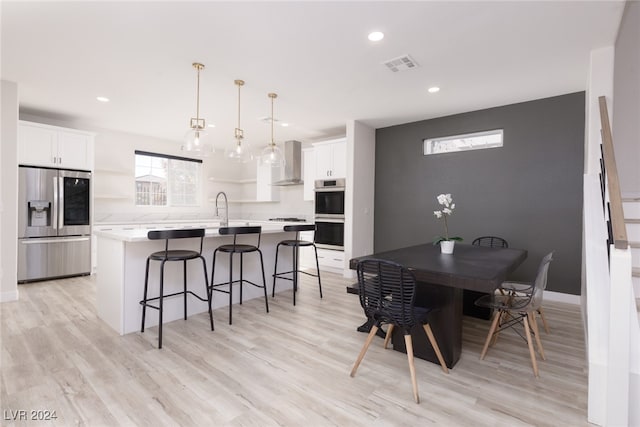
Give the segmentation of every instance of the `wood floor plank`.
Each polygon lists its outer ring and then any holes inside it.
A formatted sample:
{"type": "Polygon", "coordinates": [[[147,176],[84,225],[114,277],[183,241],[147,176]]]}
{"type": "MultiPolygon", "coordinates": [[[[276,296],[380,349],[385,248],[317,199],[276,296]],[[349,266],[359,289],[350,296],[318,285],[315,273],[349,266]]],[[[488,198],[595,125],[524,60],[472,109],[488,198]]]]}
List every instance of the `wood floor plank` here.
{"type": "MultiPolygon", "coordinates": [[[[463,322],[463,348],[459,363],[445,375],[437,364],[415,358],[415,368],[421,404],[414,403],[406,355],[383,347],[383,340],[375,337],[354,378],[348,376],[367,335],[355,330],[364,320],[357,296],[347,294],[344,287],[353,281],[326,272],[322,277],[324,298],[319,298],[315,279],[302,277],[295,307],[289,289],[269,298],[270,314],[264,312],[264,301],[259,298],[234,306],[234,325],[227,325],[228,307],[214,310],[215,331],[211,332],[206,312],[169,323],[164,326],[163,349],[157,349],[157,327],[120,337],[97,317],[95,306],[95,276],[20,285],[20,301],[0,304],[0,375],[2,410],[56,410],[58,420],[48,425],[126,426],[189,425],[243,426],[399,426],[432,425],[465,426],[587,425],[587,372],[582,320],[578,306],[545,301],[545,315],[552,333],[540,335],[547,360],[538,360],[540,378],[534,378],[526,342],[510,330],[504,331],[483,360],[478,359],[491,322],[464,317],[463,322]]],[[[28,425],[7,420],[2,425],[28,425]]]]}

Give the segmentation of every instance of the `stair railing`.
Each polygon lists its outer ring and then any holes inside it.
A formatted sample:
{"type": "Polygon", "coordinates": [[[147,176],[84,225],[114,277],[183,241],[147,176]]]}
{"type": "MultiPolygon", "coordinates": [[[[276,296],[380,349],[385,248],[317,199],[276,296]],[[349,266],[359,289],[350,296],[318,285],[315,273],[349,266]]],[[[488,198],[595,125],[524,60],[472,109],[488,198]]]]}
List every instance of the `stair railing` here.
{"type": "Polygon", "coordinates": [[[639,329],[632,284],[632,263],[624,217],[622,201],[606,98],[602,95],[599,100],[601,127],[601,172],[599,178],[592,175],[585,175],[584,206],[586,297],[586,317],[589,366],[589,422],[601,425],[629,425],[634,420],[634,403],[637,395],[630,383],[631,374],[639,370],[639,329]]]}
{"type": "Polygon", "coordinates": [[[612,134],[610,124],[608,110],[605,96],[598,97],[601,123],[602,151],[603,163],[601,161],[602,177],[606,177],[606,187],[608,195],[608,203],[609,243],[614,245],[615,249],[629,249],[626,227],[624,220],[624,214],[619,179],[615,157],[612,134]]]}

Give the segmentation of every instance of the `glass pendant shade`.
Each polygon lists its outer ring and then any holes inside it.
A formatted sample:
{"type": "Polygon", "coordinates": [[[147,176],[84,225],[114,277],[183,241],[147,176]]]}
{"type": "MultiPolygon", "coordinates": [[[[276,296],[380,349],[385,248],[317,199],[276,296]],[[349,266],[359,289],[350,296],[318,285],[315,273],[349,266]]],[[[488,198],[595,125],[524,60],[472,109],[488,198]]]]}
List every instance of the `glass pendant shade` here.
{"type": "Polygon", "coordinates": [[[271,141],[262,151],[261,155],[260,160],[262,164],[269,165],[273,167],[279,167],[284,165],[284,158],[281,150],[277,146],[274,139],[274,122],[275,120],[273,112],[274,99],[278,96],[274,93],[269,93],[268,96],[271,100],[271,141]]]}
{"type": "Polygon", "coordinates": [[[226,153],[226,158],[233,161],[244,163],[254,160],[250,145],[244,140],[243,131],[240,126],[240,90],[245,82],[239,79],[234,81],[234,83],[238,88],[238,102],[237,119],[238,123],[235,132],[235,141],[233,144],[232,148],[228,149],[226,153]]]}
{"type": "Polygon", "coordinates": [[[205,130],[196,127],[189,130],[185,135],[183,139],[183,144],[182,148],[184,151],[188,151],[198,155],[206,156],[214,152],[213,145],[211,142],[211,137],[205,130]]]}
{"type": "Polygon", "coordinates": [[[236,141],[233,147],[227,151],[226,156],[229,160],[237,161],[243,163],[251,161],[254,159],[251,149],[250,145],[245,141],[236,141]]]}
{"type": "Polygon", "coordinates": [[[205,120],[199,116],[199,99],[200,77],[200,71],[204,69],[204,65],[199,63],[193,63],[192,65],[197,71],[196,111],[196,117],[190,119],[190,128],[183,138],[182,150],[187,151],[199,156],[206,156],[214,152],[213,144],[209,135],[206,130],[205,120]]]}
{"type": "Polygon", "coordinates": [[[268,145],[262,150],[261,157],[261,162],[266,165],[270,165],[273,167],[278,167],[283,165],[284,163],[282,152],[278,146],[273,143],[268,145]]]}

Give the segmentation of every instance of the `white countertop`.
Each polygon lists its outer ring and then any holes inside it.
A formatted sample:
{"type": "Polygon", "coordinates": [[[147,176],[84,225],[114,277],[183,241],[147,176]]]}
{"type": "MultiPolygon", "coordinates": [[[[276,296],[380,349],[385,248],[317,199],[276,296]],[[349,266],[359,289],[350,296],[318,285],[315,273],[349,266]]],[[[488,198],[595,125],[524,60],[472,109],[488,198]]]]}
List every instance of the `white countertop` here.
{"type": "MultiPolygon", "coordinates": [[[[154,229],[140,228],[127,230],[94,230],[93,232],[96,236],[109,238],[126,242],[135,242],[148,241],[147,233],[154,229]]],[[[248,221],[232,220],[228,223],[230,227],[239,226],[262,226],[262,234],[282,233],[284,225],[302,225],[311,223],[297,222],[258,221],[248,221]]],[[[207,227],[205,233],[205,237],[219,237],[219,227],[207,227]]],[[[180,221],[180,223],[187,223],[187,221],[180,221]]],[[[166,230],[166,228],[158,228],[161,230],[166,230]]],[[[175,221],[170,223],[177,223],[175,221]]]]}
{"type": "Polygon", "coordinates": [[[126,225],[134,225],[157,224],[194,224],[217,223],[220,221],[219,218],[211,218],[209,219],[164,219],[160,220],[156,219],[138,220],[132,220],[124,221],[126,220],[108,221],[98,221],[94,222],[94,226],[126,225]]]}

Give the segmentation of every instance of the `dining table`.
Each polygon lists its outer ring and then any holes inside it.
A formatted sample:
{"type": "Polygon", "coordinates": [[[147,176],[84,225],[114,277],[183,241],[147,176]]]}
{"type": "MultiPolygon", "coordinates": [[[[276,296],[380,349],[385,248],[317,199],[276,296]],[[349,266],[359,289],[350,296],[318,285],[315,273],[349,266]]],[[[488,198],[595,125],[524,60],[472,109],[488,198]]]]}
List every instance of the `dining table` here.
{"type": "MultiPolygon", "coordinates": [[[[356,269],[359,262],[368,259],[377,259],[396,262],[412,271],[416,278],[415,306],[435,306],[439,308],[431,312],[429,321],[447,366],[451,369],[460,359],[462,347],[462,291],[466,289],[492,294],[496,289],[527,257],[527,250],[512,248],[493,248],[457,243],[452,254],[442,254],[439,246],[426,243],[376,253],[351,259],[349,264],[351,269],[356,269]]],[[[418,324],[411,331],[415,356],[439,364],[438,360],[422,328],[418,324]]],[[[406,352],[403,335],[399,328],[395,328],[392,340],[394,350],[406,352]]]]}

